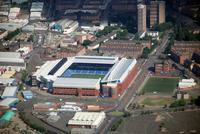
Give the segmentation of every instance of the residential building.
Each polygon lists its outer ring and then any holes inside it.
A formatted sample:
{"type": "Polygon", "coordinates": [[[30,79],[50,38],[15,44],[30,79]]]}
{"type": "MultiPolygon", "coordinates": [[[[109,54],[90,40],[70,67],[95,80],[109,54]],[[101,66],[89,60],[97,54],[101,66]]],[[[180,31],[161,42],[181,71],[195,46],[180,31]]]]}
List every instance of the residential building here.
{"type": "Polygon", "coordinates": [[[163,1],[151,1],[149,7],[149,22],[150,20],[149,25],[151,29],[155,24],[160,24],[165,22],[165,2],[163,1]]]}
{"type": "Polygon", "coordinates": [[[138,7],[138,18],[137,16],[138,24],[138,32],[139,36],[143,34],[145,34],[146,30],[147,30],[146,21],[147,16],[146,15],[146,5],[139,4],[137,7],[138,7]]]}

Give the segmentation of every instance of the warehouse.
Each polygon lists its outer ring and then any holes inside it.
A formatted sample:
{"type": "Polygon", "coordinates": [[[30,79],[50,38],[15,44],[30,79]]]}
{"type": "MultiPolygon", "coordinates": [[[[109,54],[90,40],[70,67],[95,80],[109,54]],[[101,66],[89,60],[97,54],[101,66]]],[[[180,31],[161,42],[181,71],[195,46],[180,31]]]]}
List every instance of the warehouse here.
{"type": "Polygon", "coordinates": [[[103,112],[76,112],[74,116],[71,120],[68,121],[68,127],[73,128],[99,128],[99,127],[104,121],[106,117],[105,113],[103,112]]]}
{"type": "Polygon", "coordinates": [[[2,99],[7,98],[16,98],[16,94],[18,90],[18,87],[16,86],[8,86],[10,87],[5,87],[4,91],[1,97],[2,99]]]}
{"type": "Polygon", "coordinates": [[[136,64],[138,62],[134,59],[128,59],[124,58],[120,59],[117,57],[93,56],[77,56],[75,57],[65,58],[58,60],[48,61],[37,70],[33,75],[39,86],[44,89],[48,89],[48,92],[55,94],[67,95],[86,96],[97,96],[101,95],[115,98],[122,95],[124,91],[128,88],[129,84],[132,82],[138,71],[136,64]]]}
{"type": "Polygon", "coordinates": [[[20,53],[16,52],[0,52],[0,66],[6,68],[6,70],[12,71],[10,70],[17,71],[23,70],[27,67],[26,66],[24,59],[22,58],[20,53]]]}

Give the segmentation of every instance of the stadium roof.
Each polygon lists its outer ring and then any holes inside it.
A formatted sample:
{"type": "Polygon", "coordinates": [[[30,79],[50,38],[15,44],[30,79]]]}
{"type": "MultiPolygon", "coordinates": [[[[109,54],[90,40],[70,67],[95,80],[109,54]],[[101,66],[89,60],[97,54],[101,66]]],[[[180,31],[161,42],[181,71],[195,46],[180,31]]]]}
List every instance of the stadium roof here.
{"type": "Polygon", "coordinates": [[[106,64],[114,64],[118,59],[118,57],[113,57],[99,56],[77,56],[74,58],[74,62],[77,63],[91,63],[106,64]]]}
{"type": "Polygon", "coordinates": [[[105,113],[103,112],[76,112],[76,113],[72,119],[70,121],[69,119],[68,125],[78,125],[82,126],[87,125],[88,127],[88,125],[96,127],[100,126],[103,121],[106,117],[105,113]]]}
{"type": "Polygon", "coordinates": [[[0,62],[7,62],[20,63],[24,63],[24,59],[21,58],[21,54],[17,52],[0,52],[0,62]]]}
{"type": "Polygon", "coordinates": [[[51,75],[48,75],[48,74],[54,67],[57,63],[60,63],[58,62],[62,59],[58,59],[60,60],[48,61],[39,68],[33,75],[34,76],[36,76],[38,80],[39,79],[40,79],[41,76],[45,77],[46,79],[46,77],[50,79],[51,75]]]}
{"type": "Polygon", "coordinates": [[[16,86],[9,86],[11,87],[7,87],[5,88],[3,93],[1,97],[2,98],[15,97],[16,95],[16,91],[17,93],[18,87],[16,86]]]}
{"type": "Polygon", "coordinates": [[[57,78],[53,84],[53,87],[58,87],[73,88],[79,88],[94,89],[100,89],[100,79],[93,79],[77,78],[57,78]]]}
{"type": "Polygon", "coordinates": [[[122,82],[126,77],[131,69],[136,65],[137,61],[134,59],[128,59],[124,58],[120,60],[113,68],[109,75],[102,80],[105,81],[115,81],[122,82]]]}

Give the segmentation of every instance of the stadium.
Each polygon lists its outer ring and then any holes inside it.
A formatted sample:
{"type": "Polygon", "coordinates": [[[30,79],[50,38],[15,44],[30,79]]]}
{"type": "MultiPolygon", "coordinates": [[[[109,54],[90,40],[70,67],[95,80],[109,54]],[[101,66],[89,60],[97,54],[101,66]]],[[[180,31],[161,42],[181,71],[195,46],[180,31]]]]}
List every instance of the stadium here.
{"type": "Polygon", "coordinates": [[[36,83],[40,88],[47,89],[47,91],[53,94],[62,95],[88,96],[98,96],[111,97],[115,98],[123,94],[124,90],[126,90],[131,82],[137,74],[138,70],[136,65],[137,61],[134,59],[129,59],[123,58],[121,59],[117,57],[93,56],[78,56],[74,57],[65,58],[57,60],[48,61],[39,68],[33,75],[33,80],[37,81],[36,83]]]}

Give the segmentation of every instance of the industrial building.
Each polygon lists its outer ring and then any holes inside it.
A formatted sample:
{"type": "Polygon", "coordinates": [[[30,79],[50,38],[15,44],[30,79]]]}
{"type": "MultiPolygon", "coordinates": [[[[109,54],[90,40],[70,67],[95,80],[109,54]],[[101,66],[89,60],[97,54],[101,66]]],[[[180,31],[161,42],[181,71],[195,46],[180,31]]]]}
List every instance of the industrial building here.
{"type": "Polygon", "coordinates": [[[9,87],[5,87],[3,94],[1,96],[2,99],[9,98],[16,98],[16,95],[18,91],[18,87],[16,86],[7,86],[9,87]]]}
{"type": "Polygon", "coordinates": [[[79,23],[76,21],[71,20],[67,19],[64,19],[60,20],[56,22],[55,21],[53,25],[51,24],[52,25],[51,28],[52,31],[60,32],[64,34],[68,34],[75,31],[79,26],[79,23]]]}
{"type": "Polygon", "coordinates": [[[69,126],[67,127],[74,128],[87,128],[94,129],[99,128],[104,121],[106,117],[106,114],[103,112],[76,112],[74,116],[71,120],[69,120],[67,125],[69,126]]]}
{"type": "Polygon", "coordinates": [[[123,94],[123,93],[128,87],[131,82],[136,75],[138,71],[137,64],[136,66],[137,61],[134,59],[128,59],[124,58],[120,59],[117,57],[93,56],[77,56],[75,57],[64,58],[58,60],[48,61],[37,70],[33,75],[33,80],[36,79],[38,84],[41,88],[46,89],[50,92],[54,94],[66,95],[85,96],[97,96],[101,95],[115,98],[123,94]]]}
{"type": "Polygon", "coordinates": [[[23,58],[22,58],[20,53],[16,52],[0,52],[0,67],[4,67],[6,70],[11,71],[11,70],[16,71],[24,70],[26,68],[26,64],[23,58]]]}

